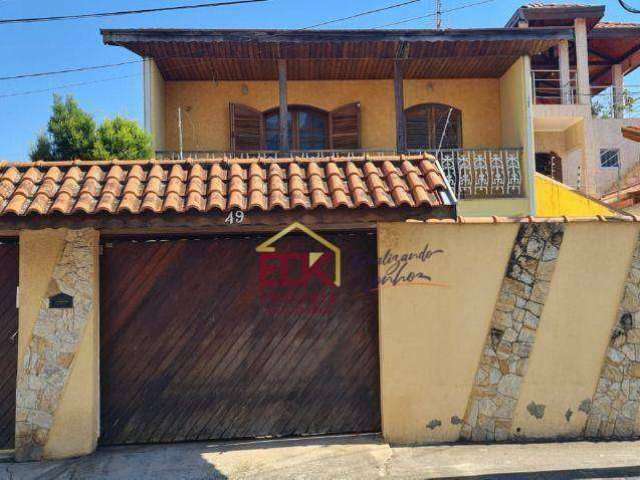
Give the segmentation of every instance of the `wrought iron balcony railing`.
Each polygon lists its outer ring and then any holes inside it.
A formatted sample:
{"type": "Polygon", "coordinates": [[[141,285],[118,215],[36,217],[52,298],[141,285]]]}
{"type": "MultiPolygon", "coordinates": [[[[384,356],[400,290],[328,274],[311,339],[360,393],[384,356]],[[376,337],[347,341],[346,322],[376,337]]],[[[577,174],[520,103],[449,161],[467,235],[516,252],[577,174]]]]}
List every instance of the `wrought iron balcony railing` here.
{"type": "Polygon", "coordinates": [[[458,199],[477,199],[522,197],[524,192],[521,168],[522,149],[448,149],[437,151],[427,151],[436,157],[458,199]]]}

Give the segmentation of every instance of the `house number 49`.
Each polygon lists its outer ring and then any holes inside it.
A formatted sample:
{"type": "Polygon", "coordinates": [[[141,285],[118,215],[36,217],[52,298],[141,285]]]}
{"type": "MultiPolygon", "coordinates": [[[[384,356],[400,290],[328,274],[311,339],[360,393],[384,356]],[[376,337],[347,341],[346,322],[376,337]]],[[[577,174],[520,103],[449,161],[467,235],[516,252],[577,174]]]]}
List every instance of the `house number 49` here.
{"type": "Polygon", "coordinates": [[[229,213],[225,220],[225,223],[231,225],[236,224],[240,224],[244,222],[245,216],[244,212],[237,210],[239,211],[234,211],[229,213]]]}

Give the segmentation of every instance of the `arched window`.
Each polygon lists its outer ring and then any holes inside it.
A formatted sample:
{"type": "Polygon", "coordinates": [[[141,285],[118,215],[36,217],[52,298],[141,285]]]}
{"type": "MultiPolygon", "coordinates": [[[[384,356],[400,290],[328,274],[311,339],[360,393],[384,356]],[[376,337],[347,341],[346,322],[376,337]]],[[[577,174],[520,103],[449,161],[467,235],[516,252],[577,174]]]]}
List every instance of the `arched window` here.
{"type": "MultiPolygon", "coordinates": [[[[293,150],[323,150],[329,148],[329,114],[324,111],[310,107],[298,106],[292,106],[287,109],[289,114],[288,123],[290,148],[293,150]]],[[[273,109],[264,113],[265,136],[266,150],[281,150],[279,134],[279,109],[273,109]]]]}
{"type": "Polygon", "coordinates": [[[415,105],[405,110],[405,127],[408,150],[426,149],[431,150],[437,149],[441,145],[442,149],[462,148],[462,116],[461,111],[451,106],[434,103],[415,105]]]}
{"type": "MultiPolygon", "coordinates": [[[[289,115],[288,123],[290,144],[288,149],[295,150],[353,150],[361,148],[360,118],[360,102],[340,106],[329,112],[314,107],[294,105],[288,107],[289,115]]],[[[246,105],[230,103],[230,146],[233,151],[286,150],[280,147],[279,122],[279,109],[275,108],[262,112],[246,105]]]]}

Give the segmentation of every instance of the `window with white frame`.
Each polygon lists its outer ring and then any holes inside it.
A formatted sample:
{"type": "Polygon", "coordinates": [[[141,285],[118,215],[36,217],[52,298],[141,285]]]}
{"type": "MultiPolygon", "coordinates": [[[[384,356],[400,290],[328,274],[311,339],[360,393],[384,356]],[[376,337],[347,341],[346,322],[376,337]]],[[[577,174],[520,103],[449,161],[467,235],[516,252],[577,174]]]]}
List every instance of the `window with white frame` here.
{"type": "Polygon", "coordinates": [[[620,154],[620,149],[600,149],[600,164],[602,168],[618,168],[620,165],[620,159],[619,161],[620,154]]]}

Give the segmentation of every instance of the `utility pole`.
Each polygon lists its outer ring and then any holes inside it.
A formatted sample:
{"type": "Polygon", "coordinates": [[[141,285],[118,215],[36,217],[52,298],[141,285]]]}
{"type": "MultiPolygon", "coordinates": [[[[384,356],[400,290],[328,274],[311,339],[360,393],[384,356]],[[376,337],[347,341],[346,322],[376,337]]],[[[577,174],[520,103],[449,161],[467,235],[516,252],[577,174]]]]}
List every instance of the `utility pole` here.
{"type": "Polygon", "coordinates": [[[442,0],[435,0],[435,17],[436,29],[441,31],[442,27],[442,0]]]}

